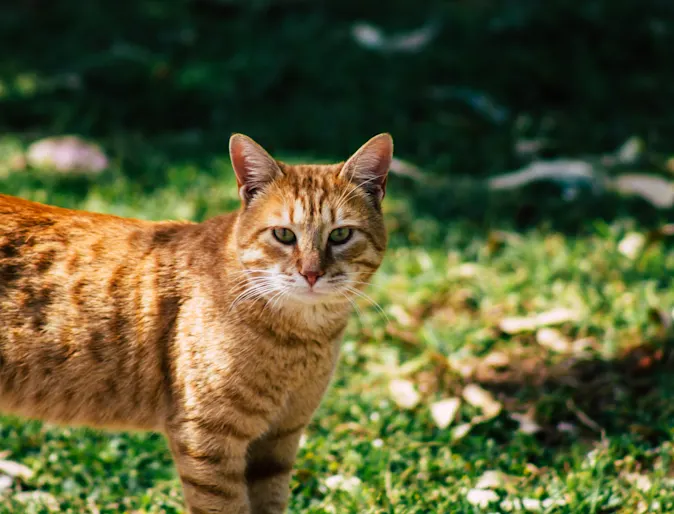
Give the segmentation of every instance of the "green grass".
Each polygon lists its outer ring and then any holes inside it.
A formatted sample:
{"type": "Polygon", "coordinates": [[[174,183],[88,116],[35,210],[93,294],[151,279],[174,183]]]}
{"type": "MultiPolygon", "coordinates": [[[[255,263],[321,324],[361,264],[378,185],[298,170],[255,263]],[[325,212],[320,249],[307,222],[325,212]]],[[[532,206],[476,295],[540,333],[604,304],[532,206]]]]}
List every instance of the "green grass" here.
{"type": "MultiPolygon", "coordinates": [[[[225,144],[231,131],[247,132],[275,154],[293,161],[342,159],[378,131],[391,131],[398,156],[412,160],[442,180],[432,187],[393,175],[386,203],[391,249],[369,292],[389,319],[365,302],[350,324],[337,377],[308,431],[292,480],[292,513],[468,513],[505,511],[504,499],[562,500],[542,512],[598,513],[674,512],[674,367],[670,321],[674,305],[672,237],[656,238],[636,260],[619,253],[618,244],[631,232],[650,234],[673,216],[640,201],[582,191],[574,201],[565,201],[555,185],[534,185],[517,192],[487,192],[479,178],[522,165],[513,143],[531,139],[545,141],[546,156],[602,155],[636,134],[644,137],[650,153],[643,170],[666,172],[662,163],[673,153],[674,15],[664,2],[619,0],[450,2],[434,0],[421,10],[419,2],[341,0],[318,2],[210,0],[111,2],[32,1],[0,6],[0,47],[7,49],[0,61],[0,191],[53,204],[150,219],[177,218],[201,220],[239,205],[225,144]],[[76,133],[97,140],[113,160],[109,171],[92,178],[7,170],[7,159],[40,136],[76,133]],[[349,36],[354,20],[371,20],[390,32],[414,28],[433,18],[443,27],[437,40],[418,53],[393,55],[359,49],[349,36]],[[474,419],[480,409],[463,404],[457,420],[447,430],[436,427],[428,406],[438,399],[458,396],[467,383],[481,384],[503,404],[503,411],[455,441],[451,428],[474,419]],[[556,327],[568,341],[587,340],[588,351],[560,355],[541,346],[532,332],[505,334],[498,326],[503,319],[560,308],[574,309],[579,316],[556,327]],[[497,469],[511,476],[497,502],[482,510],[466,498],[484,472],[497,469]],[[447,86],[475,89],[507,108],[508,118],[498,123],[447,94],[447,86]],[[422,395],[414,409],[399,408],[388,390],[392,378],[410,379],[422,395]],[[534,435],[522,433],[509,414],[531,410],[542,430],[534,435]],[[361,481],[349,491],[330,489],[337,475],[361,481]],[[559,430],[561,422],[576,428],[571,432],[559,430]]],[[[34,477],[16,483],[0,498],[0,513],[47,511],[15,502],[19,492],[42,491],[55,496],[60,513],[181,512],[181,493],[165,442],[158,435],[109,433],[54,427],[3,416],[0,420],[0,454],[31,467],[34,477]]]]}
{"type": "MultiPolygon", "coordinates": [[[[670,336],[652,318],[652,308],[669,314],[674,307],[674,292],[666,272],[674,267],[670,241],[655,242],[636,263],[616,251],[626,232],[644,229],[634,218],[591,219],[577,227],[575,233],[554,228],[554,219],[520,231],[504,214],[511,207],[492,198],[482,219],[432,217],[415,206],[424,188],[393,176],[386,207],[393,244],[369,293],[388,312],[388,320],[365,302],[354,316],[345,341],[342,361],[333,386],[308,431],[293,478],[291,512],[479,512],[465,497],[483,471],[500,469],[522,481],[498,492],[504,498],[563,499],[567,504],[554,512],[636,512],[637,506],[657,501],[663,510],[674,509],[672,478],[674,415],[672,367],[666,356],[643,369],[643,359],[666,347],[670,336]],[[452,441],[450,429],[440,430],[434,425],[427,406],[435,400],[459,394],[463,384],[476,382],[493,391],[506,407],[498,417],[475,427],[463,440],[452,441]],[[590,355],[561,356],[540,347],[530,333],[512,336],[501,333],[496,326],[503,318],[557,307],[577,309],[581,317],[559,327],[570,339],[595,338],[590,355]],[[388,382],[402,373],[419,386],[424,400],[413,410],[399,409],[388,392],[388,382]],[[543,431],[535,435],[521,434],[508,412],[522,412],[533,406],[543,431]],[[326,488],[326,478],[335,475],[359,478],[361,486],[351,492],[326,488]],[[492,371],[480,363],[495,350],[511,358],[506,370],[492,371]],[[476,378],[465,378],[449,362],[478,362],[476,378]],[[654,484],[644,492],[626,478],[631,473],[642,473],[654,484]],[[604,432],[603,436],[580,421],[575,409],[585,412],[604,432]],[[556,429],[558,422],[573,423],[578,432],[570,435],[556,429]],[[558,372],[561,362],[577,361],[563,373],[558,372]],[[494,244],[496,227],[506,243],[494,244]],[[503,238],[503,232],[520,237],[503,238]],[[398,313],[404,308],[410,320],[398,313]]],[[[180,512],[180,490],[165,443],[159,436],[148,434],[110,434],[80,429],[61,429],[4,417],[0,426],[1,449],[36,472],[18,489],[47,491],[59,499],[61,512],[86,512],[95,506],[101,512],[180,512]]],[[[186,163],[168,165],[163,186],[146,192],[116,167],[95,179],[64,178],[33,172],[17,172],[0,180],[0,191],[66,206],[155,219],[174,217],[201,219],[238,204],[232,174],[223,151],[207,170],[186,163]]],[[[478,411],[464,404],[456,423],[470,420],[478,411]]],[[[472,195],[485,194],[475,185],[472,195]]]]}

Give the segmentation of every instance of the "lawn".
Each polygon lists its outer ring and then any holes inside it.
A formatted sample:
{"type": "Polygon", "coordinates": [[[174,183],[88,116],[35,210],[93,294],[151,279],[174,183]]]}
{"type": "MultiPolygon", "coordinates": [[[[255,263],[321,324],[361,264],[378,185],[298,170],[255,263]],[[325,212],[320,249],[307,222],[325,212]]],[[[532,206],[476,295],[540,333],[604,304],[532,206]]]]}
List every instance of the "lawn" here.
{"type": "MultiPolygon", "coordinates": [[[[550,141],[553,155],[606,154],[635,133],[647,139],[650,157],[637,170],[667,174],[664,162],[672,146],[671,67],[659,67],[671,51],[673,22],[648,1],[664,29],[662,39],[645,37],[650,22],[628,2],[567,3],[551,2],[551,14],[504,8],[505,2],[478,2],[471,10],[462,3],[430,2],[426,13],[412,12],[396,1],[384,17],[373,4],[345,1],[313,8],[299,1],[282,8],[263,1],[241,11],[229,2],[176,2],[174,8],[146,0],[108,11],[97,5],[28,3],[0,9],[0,44],[21,50],[0,58],[0,192],[58,205],[150,219],[204,219],[239,205],[225,144],[231,131],[247,132],[288,162],[341,160],[374,133],[391,130],[400,156],[421,166],[427,181],[393,174],[385,207],[392,242],[384,264],[351,320],[334,384],[306,433],[292,482],[292,513],[453,513],[506,512],[605,513],[674,512],[674,366],[672,325],[674,252],[670,226],[672,209],[657,209],[643,200],[579,189],[572,198],[556,184],[536,184],[506,192],[489,190],[482,178],[522,164],[512,146],[519,137],[550,141]],[[74,132],[101,143],[112,163],[101,175],[75,176],[9,166],[10,159],[37,137],[74,132]],[[435,44],[414,55],[373,54],[353,46],[349,34],[351,20],[370,19],[395,31],[422,25],[431,11],[450,26],[435,44]],[[442,80],[443,66],[454,71],[453,80],[486,90],[517,115],[500,125],[463,106],[429,100],[427,85],[442,80]],[[476,36],[475,29],[501,11],[510,24],[522,24],[523,41],[502,32],[476,36]],[[553,13],[577,29],[563,52],[554,41],[563,30],[553,13]],[[636,58],[629,40],[622,47],[621,29],[630,30],[642,53],[636,58]],[[580,58],[599,32],[604,43],[593,47],[594,62],[580,58]],[[501,61],[491,58],[495,42],[502,52],[501,61]],[[634,71],[619,82],[624,65],[634,71]],[[236,43],[242,54],[226,49],[236,43]]],[[[3,416],[0,420],[0,456],[31,469],[2,492],[1,513],[54,511],[67,513],[182,512],[180,487],[164,439],[154,434],[109,433],[51,426],[3,416]]]]}

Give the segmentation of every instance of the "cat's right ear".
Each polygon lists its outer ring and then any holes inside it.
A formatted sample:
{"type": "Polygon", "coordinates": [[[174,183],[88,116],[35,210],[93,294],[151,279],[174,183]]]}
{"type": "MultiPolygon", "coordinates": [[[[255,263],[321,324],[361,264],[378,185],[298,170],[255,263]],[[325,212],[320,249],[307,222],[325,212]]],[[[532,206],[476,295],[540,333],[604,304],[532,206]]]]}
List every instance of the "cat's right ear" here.
{"type": "Polygon", "coordinates": [[[230,139],[229,146],[230,156],[236,177],[240,195],[244,206],[264,187],[283,174],[277,163],[262,147],[250,138],[242,134],[233,134],[230,139]]]}

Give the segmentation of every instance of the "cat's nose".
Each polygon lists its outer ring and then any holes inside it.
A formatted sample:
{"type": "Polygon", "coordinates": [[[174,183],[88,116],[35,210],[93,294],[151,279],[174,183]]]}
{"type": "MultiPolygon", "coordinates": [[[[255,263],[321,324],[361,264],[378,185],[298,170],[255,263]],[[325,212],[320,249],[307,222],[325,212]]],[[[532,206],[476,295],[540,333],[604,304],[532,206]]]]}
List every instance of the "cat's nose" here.
{"type": "Polygon", "coordinates": [[[309,271],[300,271],[300,273],[307,281],[311,287],[313,287],[317,281],[324,273],[325,272],[309,271]]]}

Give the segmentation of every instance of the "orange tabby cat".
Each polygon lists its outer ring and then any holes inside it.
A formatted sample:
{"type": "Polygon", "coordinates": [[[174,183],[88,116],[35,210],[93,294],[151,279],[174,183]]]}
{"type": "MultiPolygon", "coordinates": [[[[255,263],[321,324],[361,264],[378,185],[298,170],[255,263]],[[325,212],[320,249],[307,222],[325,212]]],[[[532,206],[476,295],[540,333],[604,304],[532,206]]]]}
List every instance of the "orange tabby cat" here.
{"type": "Polygon", "coordinates": [[[230,141],[230,153],[242,201],[241,210],[200,223],[150,222],[56,208],[0,194],[0,411],[62,423],[162,431],[168,437],[190,513],[282,513],[287,505],[289,478],[302,432],[320,402],[332,375],[353,298],[380,265],[387,241],[380,207],[392,154],[392,137],[383,133],[368,142],[344,164],[291,166],[277,161],[247,136],[233,135],[230,141]]]}

